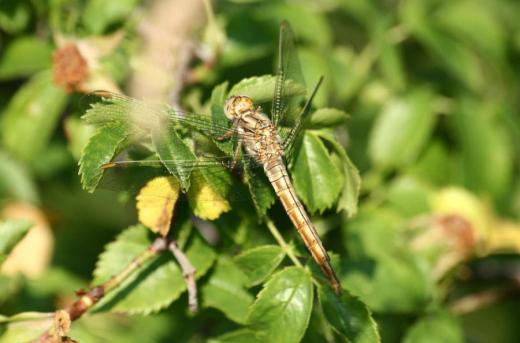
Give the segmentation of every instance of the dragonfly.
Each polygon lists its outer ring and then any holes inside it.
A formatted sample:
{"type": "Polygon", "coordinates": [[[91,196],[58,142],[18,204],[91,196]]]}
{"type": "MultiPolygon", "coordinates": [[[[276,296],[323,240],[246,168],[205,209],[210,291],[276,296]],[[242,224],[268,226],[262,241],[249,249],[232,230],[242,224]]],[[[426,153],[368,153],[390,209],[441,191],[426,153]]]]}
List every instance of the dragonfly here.
{"type": "MultiPolygon", "coordinates": [[[[261,167],[295,228],[312,256],[337,294],[341,294],[341,285],[331,264],[330,258],[310,218],[295,191],[285,161],[292,156],[295,144],[305,124],[314,98],[324,78],[320,77],[307,99],[295,90],[297,84],[304,88],[304,78],[296,55],[294,34],[288,22],[284,21],[280,24],[277,61],[270,116],[247,95],[231,94],[224,102],[220,117],[203,115],[180,111],[164,104],[151,104],[126,96],[100,91],[95,93],[104,99],[106,106],[85,115],[94,122],[119,120],[123,118],[131,123],[137,131],[144,129],[156,132],[170,125],[177,125],[200,132],[209,137],[219,147],[228,153],[227,157],[212,157],[204,156],[200,158],[151,160],[144,163],[160,163],[182,181],[188,180],[190,173],[197,171],[205,173],[212,169],[224,166],[232,170],[240,166],[247,168],[254,166],[261,167]]],[[[128,165],[136,162],[116,159],[102,167],[105,169],[128,165]]]]}

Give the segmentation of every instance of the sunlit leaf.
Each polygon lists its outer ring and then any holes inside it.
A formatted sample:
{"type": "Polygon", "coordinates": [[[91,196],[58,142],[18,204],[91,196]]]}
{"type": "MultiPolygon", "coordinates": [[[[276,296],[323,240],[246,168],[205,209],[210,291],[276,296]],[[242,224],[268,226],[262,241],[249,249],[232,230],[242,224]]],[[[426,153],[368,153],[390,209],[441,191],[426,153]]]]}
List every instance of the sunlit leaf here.
{"type": "Polygon", "coordinates": [[[108,26],[118,21],[126,19],[133,10],[138,2],[137,0],[121,0],[108,2],[101,0],[89,0],[83,14],[83,22],[90,31],[91,33],[98,34],[102,33],[108,26]]]}
{"type": "MultiPolygon", "coordinates": [[[[232,87],[229,93],[231,95],[242,95],[251,97],[255,103],[263,103],[271,101],[274,93],[276,78],[270,75],[266,75],[262,76],[254,77],[244,79],[232,87]]],[[[301,95],[305,94],[305,87],[292,81],[288,80],[285,85],[285,95],[288,96],[301,95]]]]}
{"type": "Polygon", "coordinates": [[[309,128],[316,129],[327,127],[333,127],[345,122],[349,117],[349,115],[343,111],[333,108],[320,108],[311,114],[309,118],[308,125],[309,128]]]}
{"type": "Polygon", "coordinates": [[[99,128],[93,136],[89,140],[83,151],[79,164],[79,171],[83,188],[92,193],[96,188],[103,174],[102,166],[111,161],[120,149],[128,135],[126,125],[119,123],[115,123],[99,128]]]}
{"type": "Polygon", "coordinates": [[[19,200],[32,203],[37,203],[39,198],[35,182],[31,177],[27,169],[23,165],[4,153],[0,153],[0,197],[5,198],[19,200]]]}
{"type": "Polygon", "coordinates": [[[426,142],[429,138],[435,124],[436,117],[432,108],[433,96],[429,91],[424,89],[415,91],[404,98],[394,100],[385,105],[382,112],[377,119],[372,129],[369,140],[369,153],[372,160],[376,165],[383,167],[397,167],[409,164],[415,160],[426,142]]]}
{"type": "Polygon", "coordinates": [[[189,201],[194,214],[199,217],[206,220],[213,220],[218,218],[222,214],[231,210],[231,207],[228,201],[215,190],[202,176],[197,170],[192,173],[191,185],[188,194],[189,201]]]}
{"type": "Polygon", "coordinates": [[[247,321],[251,329],[255,331],[257,336],[261,341],[268,342],[282,342],[286,343],[299,342],[303,336],[307,328],[312,310],[313,300],[313,286],[310,277],[302,268],[296,267],[288,267],[273,275],[265,284],[251,308],[248,316],[247,321]]]}
{"type": "Polygon", "coordinates": [[[422,317],[408,330],[404,338],[403,342],[408,343],[446,342],[453,343],[465,342],[464,336],[460,325],[455,317],[447,313],[439,312],[422,317]]]}
{"type": "Polygon", "coordinates": [[[208,339],[208,343],[260,343],[264,342],[256,337],[255,333],[253,331],[246,329],[238,329],[240,330],[233,331],[209,340],[208,339]]]}
{"type": "MultiPolygon", "coordinates": [[[[109,311],[146,314],[156,312],[172,303],[186,290],[186,284],[179,266],[170,253],[164,252],[159,256],[139,266],[138,270],[127,279],[115,290],[107,295],[95,306],[96,311],[109,311]]],[[[106,281],[126,267],[134,258],[147,249],[153,241],[153,234],[143,226],[138,225],[129,228],[119,235],[115,242],[109,244],[99,258],[94,274],[93,284],[99,284],[106,281]]],[[[214,251],[204,243],[200,237],[194,236],[190,241],[185,249],[187,257],[197,270],[197,277],[204,275],[212,264],[215,257],[214,251]]]]}
{"type": "Polygon", "coordinates": [[[173,208],[179,196],[180,188],[178,181],[173,177],[157,177],[146,184],[139,192],[136,198],[136,204],[139,221],[144,225],[148,227],[154,232],[166,237],[170,229],[171,220],[173,216],[173,208]]]}
{"type": "Polygon", "coordinates": [[[282,261],[285,255],[283,251],[279,246],[273,245],[264,245],[243,252],[234,258],[234,260],[238,267],[244,272],[248,279],[248,286],[252,286],[257,285],[264,281],[275,269],[282,261]]]}
{"type": "Polygon", "coordinates": [[[54,313],[32,312],[22,312],[10,317],[0,316],[0,329],[2,329],[2,334],[0,338],[0,343],[27,342],[31,342],[37,339],[40,335],[51,327],[54,321],[53,317],[54,313]]]}
{"type": "Polygon", "coordinates": [[[328,321],[335,331],[343,337],[349,342],[363,343],[380,342],[381,340],[378,332],[376,323],[372,317],[367,307],[358,299],[352,296],[348,291],[344,290],[341,296],[334,294],[329,288],[319,287],[319,298],[324,314],[328,321]]]}
{"type": "Polygon", "coordinates": [[[25,161],[30,161],[45,149],[58,123],[58,120],[65,105],[67,98],[66,94],[52,84],[52,78],[50,72],[46,71],[36,75],[18,91],[14,97],[12,97],[4,114],[3,123],[1,127],[2,139],[4,147],[21,159],[25,161]]]}
{"type": "Polygon", "coordinates": [[[244,289],[247,279],[246,277],[233,261],[225,257],[221,257],[218,262],[212,275],[202,289],[203,299],[203,306],[216,308],[223,312],[228,318],[238,323],[244,323],[246,319],[247,313],[249,306],[253,301],[253,296],[244,289]]]}
{"type": "Polygon", "coordinates": [[[2,263],[5,259],[9,253],[14,247],[25,235],[29,230],[32,225],[31,221],[25,220],[7,220],[0,223],[0,263],[2,263]]]}
{"type": "Polygon", "coordinates": [[[358,200],[361,187],[361,178],[358,170],[354,164],[351,161],[345,150],[337,141],[333,136],[324,133],[320,133],[320,137],[326,141],[327,143],[331,145],[335,153],[339,155],[343,171],[344,183],[338,203],[337,208],[338,211],[345,210],[348,216],[351,217],[355,216],[357,212],[358,200]]]}
{"type": "Polygon", "coordinates": [[[0,59],[0,79],[12,79],[10,78],[29,76],[36,72],[44,69],[50,67],[51,63],[51,58],[52,48],[49,43],[38,38],[29,36],[18,38],[10,43],[5,49],[0,59]]]}
{"type": "Polygon", "coordinates": [[[330,207],[340,194],[344,180],[342,173],[333,162],[329,153],[323,143],[316,134],[308,131],[303,136],[303,140],[300,149],[296,151],[292,175],[297,194],[301,196],[302,200],[307,206],[310,212],[322,211],[330,207]]]}

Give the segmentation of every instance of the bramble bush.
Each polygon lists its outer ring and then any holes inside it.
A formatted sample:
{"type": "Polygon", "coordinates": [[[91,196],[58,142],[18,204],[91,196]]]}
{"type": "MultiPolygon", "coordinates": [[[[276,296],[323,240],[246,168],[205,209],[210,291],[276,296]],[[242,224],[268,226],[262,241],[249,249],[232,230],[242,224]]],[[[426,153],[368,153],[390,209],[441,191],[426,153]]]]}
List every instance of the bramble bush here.
{"type": "MultiPolygon", "coordinates": [[[[517,327],[520,253],[520,134],[518,62],[520,58],[520,3],[505,0],[307,1],[197,1],[5,0],[0,3],[0,217],[0,323],[0,342],[56,341],[105,342],[517,342],[520,336],[517,327]],[[213,140],[197,131],[174,125],[166,119],[180,109],[198,114],[199,129],[223,118],[223,103],[230,94],[250,95],[268,114],[274,87],[279,23],[290,21],[297,38],[297,54],[306,84],[287,84],[287,95],[308,95],[321,75],[325,76],[300,136],[287,160],[294,187],[321,236],[343,287],[343,294],[336,296],[297,234],[261,170],[244,162],[230,172],[222,165],[188,171],[170,160],[190,161],[216,153],[232,156],[232,142],[213,140]],[[136,166],[107,168],[109,162],[122,161],[136,166]],[[123,93],[149,102],[125,100],[123,93]]],[[[289,116],[282,131],[295,123],[289,116]]]]}

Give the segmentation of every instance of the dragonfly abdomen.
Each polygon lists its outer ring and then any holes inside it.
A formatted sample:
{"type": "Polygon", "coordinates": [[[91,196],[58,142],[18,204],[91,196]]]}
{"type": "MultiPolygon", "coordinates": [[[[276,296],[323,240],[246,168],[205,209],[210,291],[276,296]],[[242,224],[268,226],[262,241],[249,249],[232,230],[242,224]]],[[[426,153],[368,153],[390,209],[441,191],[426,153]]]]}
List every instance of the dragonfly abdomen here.
{"type": "Polygon", "coordinates": [[[337,294],[341,293],[341,287],[333,269],[330,263],[330,259],[315,228],[301,203],[295,193],[294,188],[289,177],[285,166],[281,157],[264,164],[264,170],[283,206],[311,254],[331,283],[337,294]]]}

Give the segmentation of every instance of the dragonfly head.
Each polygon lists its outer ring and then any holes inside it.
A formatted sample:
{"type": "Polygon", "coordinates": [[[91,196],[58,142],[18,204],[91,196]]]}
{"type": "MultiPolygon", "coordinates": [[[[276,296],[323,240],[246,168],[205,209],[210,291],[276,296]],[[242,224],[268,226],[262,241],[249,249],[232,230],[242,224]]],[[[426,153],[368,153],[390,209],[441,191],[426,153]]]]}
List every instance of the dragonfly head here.
{"type": "Polygon", "coordinates": [[[254,105],[253,101],[250,97],[246,96],[230,96],[226,101],[224,108],[226,117],[231,120],[242,117],[246,113],[254,110],[254,105]]]}

